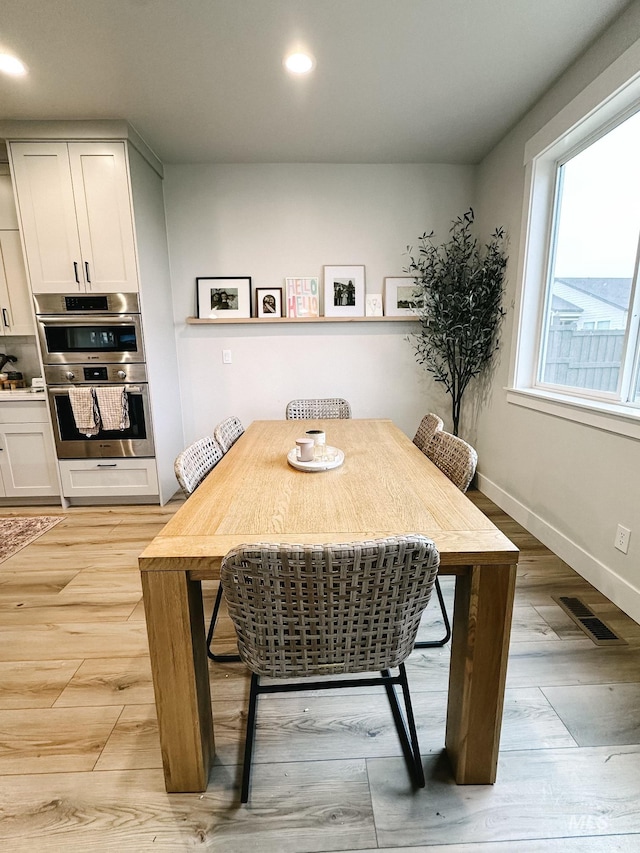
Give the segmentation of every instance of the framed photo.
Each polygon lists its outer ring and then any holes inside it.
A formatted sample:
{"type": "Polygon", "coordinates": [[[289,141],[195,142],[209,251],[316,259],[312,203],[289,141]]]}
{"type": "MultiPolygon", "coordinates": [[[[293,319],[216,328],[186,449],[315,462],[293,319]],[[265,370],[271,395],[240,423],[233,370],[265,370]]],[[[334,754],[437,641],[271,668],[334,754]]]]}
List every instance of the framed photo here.
{"type": "Polygon", "coordinates": [[[366,317],[376,317],[383,316],[383,300],[381,292],[380,294],[367,294],[365,301],[366,317]]]}
{"type": "Polygon", "coordinates": [[[328,317],[361,317],[365,315],[365,266],[324,266],[324,315],[328,317]]]}
{"type": "Polygon", "coordinates": [[[197,287],[197,316],[201,319],[247,319],[251,317],[251,277],[201,277],[196,279],[197,287]]]}
{"type": "Polygon", "coordinates": [[[282,288],[256,288],[256,317],[265,319],[282,317],[282,288]]]}
{"type": "Polygon", "coordinates": [[[417,294],[416,292],[415,281],[413,277],[386,277],[384,280],[385,285],[384,302],[384,312],[386,316],[401,316],[405,315],[410,316],[415,315],[412,307],[415,303],[417,294]]]}
{"type": "Polygon", "coordinates": [[[318,277],[307,277],[297,278],[289,277],[285,279],[286,291],[287,317],[308,318],[316,318],[320,316],[320,293],[318,277]]]}

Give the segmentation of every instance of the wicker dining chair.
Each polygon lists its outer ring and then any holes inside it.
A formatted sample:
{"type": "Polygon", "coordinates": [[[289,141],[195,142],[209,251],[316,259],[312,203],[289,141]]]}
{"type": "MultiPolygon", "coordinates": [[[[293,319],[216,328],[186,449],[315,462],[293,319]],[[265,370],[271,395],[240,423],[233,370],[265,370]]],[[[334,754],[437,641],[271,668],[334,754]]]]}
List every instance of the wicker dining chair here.
{"type": "Polygon", "coordinates": [[[221,581],[231,618],[237,631],[240,656],[252,673],[240,801],[248,801],[258,695],[263,693],[381,685],[385,687],[412,780],[417,787],[424,787],[425,782],[404,662],[412,650],[422,613],[429,602],[439,564],[439,554],[431,539],[413,534],[375,540],[327,545],[258,544],[238,546],[222,560],[221,581]],[[353,675],[377,672],[381,675],[319,681],[312,676],[353,675]],[[394,685],[401,684],[406,718],[402,715],[394,685]],[[266,685],[259,682],[262,676],[289,681],[266,685]],[[400,675],[392,676],[390,670],[397,667],[400,675]]]}
{"type": "Polygon", "coordinates": [[[309,399],[296,399],[289,402],[286,407],[286,419],[348,419],[352,417],[350,404],[347,400],[340,398],[313,398],[309,399]]]}
{"type": "Polygon", "coordinates": [[[225,454],[244,432],[244,427],[237,417],[231,416],[220,422],[214,429],[214,437],[216,441],[222,449],[225,454]]]}
{"type": "MultiPolygon", "coordinates": [[[[230,416],[218,424],[214,430],[214,438],[225,454],[244,432],[244,428],[238,417],[230,416]]],[[[222,588],[219,584],[209,625],[206,644],[208,657],[217,662],[238,662],[241,658],[236,654],[224,654],[214,653],[212,649],[213,637],[222,599],[222,588]]]]}
{"type": "Polygon", "coordinates": [[[175,475],[186,497],[190,496],[220,460],[223,456],[223,452],[212,436],[207,436],[196,441],[189,446],[176,457],[174,464],[175,475]]]}
{"type": "MultiPolygon", "coordinates": [[[[213,437],[208,436],[196,441],[179,454],[174,463],[174,470],[178,481],[186,497],[190,496],[223,457],[223,451],[213,437]]],[[[214,654],[211,650],[213,635],[222,597],[222,588],[219,584],[207,636],[207,656],[218,662],[236,662],[240,660],[238,654],[214,654]]]]}
{"type": "MultiPolygon", "coordinates": [[[[423,451],[427,457],[433,461],[461,491],[466,492],[476,470],[477,454],[474,448],[463,440],[441,429],[437,429],[423,451]]],[[[435,589],[440,608],[445,629],[445,635],[441,639],[432,641],[419,641],[415,642],[415,648],[431,648],[444,646],[451,637],[451,627],[439,581],[436,577],[435,589]]]]}
{"type": "Polygon", "coordinates": [[[438,416],[432,413],[428,413],[423,417],[414,437],[413,442],[421,451],[426,451],[434,435],[438,432],[442,430],[444,425],[442,419],[438,416]]]}
{"type": "Polygon", "coordinates": [[[447,432],[442,431],[435,434],[425,452],[428,457],[461,491],[466,492],[475,473],[477,462],[477,453],[474,448],[462,439],[447,432]]]}

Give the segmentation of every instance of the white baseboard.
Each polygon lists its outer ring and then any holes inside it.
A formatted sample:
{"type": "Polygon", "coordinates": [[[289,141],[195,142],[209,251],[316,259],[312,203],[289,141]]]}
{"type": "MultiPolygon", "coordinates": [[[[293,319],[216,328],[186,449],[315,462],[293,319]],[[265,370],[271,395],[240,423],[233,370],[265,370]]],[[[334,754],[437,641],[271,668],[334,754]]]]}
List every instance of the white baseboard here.
{"type": "Polygon", "coordinates": [[[488,478],[478,472],[477,479],[477,488],[553,552],[634,620],[640,623],[640,590],[630,584],[610,568],[595,558],[540,516],[536,514],[488,478]]]}

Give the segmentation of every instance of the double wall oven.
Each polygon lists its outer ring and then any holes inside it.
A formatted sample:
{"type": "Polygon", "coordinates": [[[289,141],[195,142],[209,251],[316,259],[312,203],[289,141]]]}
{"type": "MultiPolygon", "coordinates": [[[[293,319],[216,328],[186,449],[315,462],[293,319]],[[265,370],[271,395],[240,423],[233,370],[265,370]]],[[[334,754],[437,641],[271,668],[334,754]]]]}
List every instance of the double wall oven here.
{"type": "Polygon", "coordinates": [[[138,295],[134,293],[108,294],[38,294],[34,296],[38,332],[50,405],[58,459],[114,457],[152,457],[154,453],[145,358],[138,295]],[[78,429],[69,394],[70,388],[79,386],[89,388],[123,385],[128,411],[128,426],[121,430],[104,429],[101,424],[97,434],[88,436],[78,429]]]}

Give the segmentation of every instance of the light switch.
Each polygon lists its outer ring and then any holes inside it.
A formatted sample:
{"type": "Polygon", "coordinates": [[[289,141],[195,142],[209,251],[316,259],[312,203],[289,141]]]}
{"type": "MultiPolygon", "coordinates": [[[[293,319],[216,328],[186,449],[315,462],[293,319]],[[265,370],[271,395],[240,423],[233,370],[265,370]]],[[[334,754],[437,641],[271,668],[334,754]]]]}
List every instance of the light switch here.
{"type": "Polygon", "coordinates": [[[232,357],[231,350],[229,349],[224,349],[222,352],[222,360],[224,364],[231,364],[232,362],[232,357]]]}

